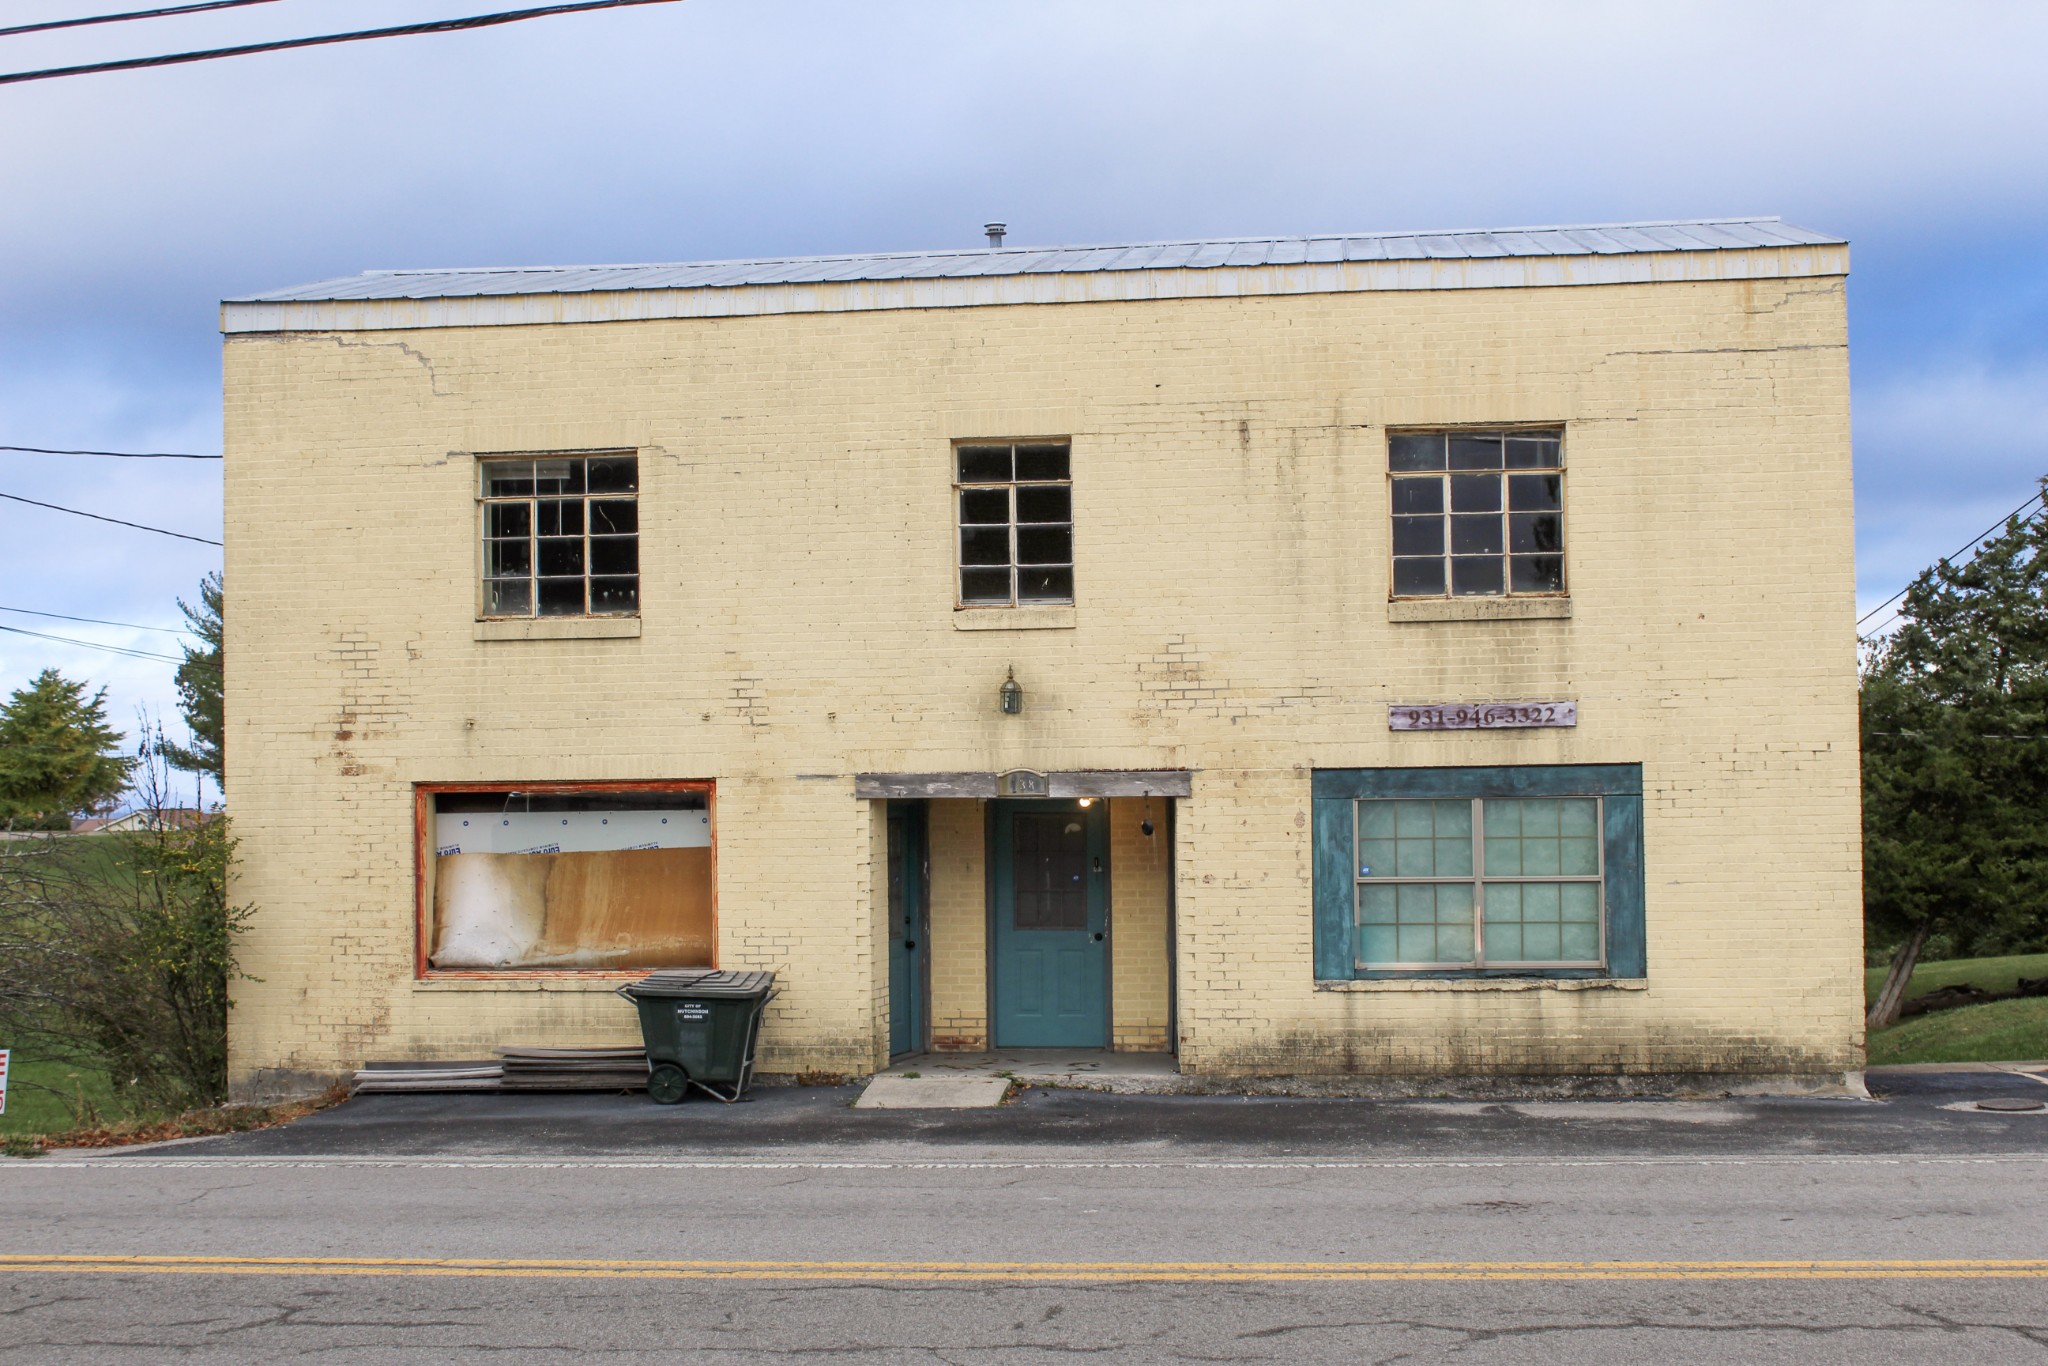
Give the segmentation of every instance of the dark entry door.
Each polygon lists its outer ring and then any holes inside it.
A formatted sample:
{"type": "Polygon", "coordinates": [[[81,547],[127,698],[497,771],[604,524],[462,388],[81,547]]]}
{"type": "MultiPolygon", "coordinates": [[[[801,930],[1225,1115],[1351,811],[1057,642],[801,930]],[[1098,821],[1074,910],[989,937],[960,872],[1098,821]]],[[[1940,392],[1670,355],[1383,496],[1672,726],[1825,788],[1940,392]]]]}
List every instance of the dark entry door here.
{"type": "Polygon", "coordinates": [[[1099,801],[1085,808],[1075,801],[1022,801],[995,803],[994,856],[995,871],[993,1032],[996,1047],[1104,1047],[1108,1041],[1107,962],[1107,805],[1099,801]]]}
{"type": "Polygon", "coordinates": [[[890,1048],[892,1056],[924,1048],[925,956],[924,897],[925,812],[921,806],[893,804],[887,813],[889,926],[890,1048]]]}

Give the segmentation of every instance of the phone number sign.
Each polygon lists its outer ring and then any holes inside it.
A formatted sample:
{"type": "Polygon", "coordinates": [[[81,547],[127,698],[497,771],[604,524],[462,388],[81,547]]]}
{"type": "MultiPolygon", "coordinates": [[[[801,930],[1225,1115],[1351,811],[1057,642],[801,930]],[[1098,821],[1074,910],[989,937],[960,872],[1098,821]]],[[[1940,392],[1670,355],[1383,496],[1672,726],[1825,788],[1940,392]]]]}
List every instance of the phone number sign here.
{"type": "Polygon", "coordinates": [[[1389,707],[1389,729],[1395,731],[1428,731],[1576,727],[1576,701],[1552,702],[1440,704],[1397,704],[1389,707]]]}

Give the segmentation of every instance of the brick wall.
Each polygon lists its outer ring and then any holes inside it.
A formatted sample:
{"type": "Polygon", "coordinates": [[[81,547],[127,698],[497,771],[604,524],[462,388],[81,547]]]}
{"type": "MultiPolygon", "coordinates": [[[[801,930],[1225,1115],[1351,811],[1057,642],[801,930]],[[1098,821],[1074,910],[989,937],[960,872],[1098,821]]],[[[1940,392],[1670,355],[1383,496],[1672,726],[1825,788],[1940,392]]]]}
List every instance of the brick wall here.
{"type": "MultiPolygon", "coordinates": [[[[851,795],[853,772],[1184,767],[1198,772],[1177,815],[1177,1023],[1185,1066],[1208,1071],[1822,1070],[1857,1065],[1861,1043],[1855,676],[1844,281],[1829,277],[982,308],[235,338],[226,347],[229,782],[244,859],[235,896],[256,906],[233,1018],[233,1072],[245,1090],[271,1074],[330,1073],[373,1057],[476,1056],[496,1043],[630,1038],[633,1017],[603,981],[415,982],[413,782],[714,778],[721,964],[783,973],[761,1060],[767,1070],[859,1070],[875,1064],[886,955],[874,908],[874,813],[851,795]],[[1308,772],[1317,766],[1642,762],[1646,786],[1648,982],[1638,989],[1388,984],[1319,990],[1310,971],[1308,772]],[[1390,620],[1384,435],[1388,425],[1551,421],[1566,425],[1570,619],[1390,620]],[[624,638],[475,640],[474,453],[614,448],[642,453],[643,634],[624,638]],[[962,437],[1069,435],[1074,449],[1078,605],[1054,630],[956,630],[949,442],[962,437]],[[1581,709],[1572,731],[1389,734],[1388,702],[1570,697],[1581,709]],[[994,691],[1010,666],[1028,694],[1023,716],[999,716],[994,691]]],[[[934,1033],[979,1011],[981,872],[966,856],[934,870],[934,1033]]]]}

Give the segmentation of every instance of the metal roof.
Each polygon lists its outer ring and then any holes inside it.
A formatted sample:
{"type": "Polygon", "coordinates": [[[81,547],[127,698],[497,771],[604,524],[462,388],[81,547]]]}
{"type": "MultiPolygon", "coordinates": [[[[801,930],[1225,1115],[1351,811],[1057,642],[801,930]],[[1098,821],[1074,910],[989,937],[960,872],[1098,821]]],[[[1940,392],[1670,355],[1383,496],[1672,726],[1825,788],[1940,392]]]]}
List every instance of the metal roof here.
{"type": "Polygon", "coordinates": [[[1575,226],[1213,239],[1112,245],[1017,247],[656,264],[375,271],[226,301],[230,305],[554,295],[1058,275],[1238,269],[1355,263],[1484,261],[1508,258],[1603,257],[1845,245],[1845,239],[1785,224],[1775,217],[1741,217],[1575,226]]]}

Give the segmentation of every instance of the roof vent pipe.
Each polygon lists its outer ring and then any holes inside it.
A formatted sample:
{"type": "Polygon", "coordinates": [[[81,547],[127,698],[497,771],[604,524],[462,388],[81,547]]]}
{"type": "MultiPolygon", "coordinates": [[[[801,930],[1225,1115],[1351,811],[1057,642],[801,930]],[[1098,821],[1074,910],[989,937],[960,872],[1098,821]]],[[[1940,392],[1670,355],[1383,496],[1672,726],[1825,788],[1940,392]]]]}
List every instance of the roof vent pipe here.
{"type": "Polygon", "coordinates": [[[999,222],[991,222],[984,225],[987,236],[988,244],[991,248],[1001,247],[1006,233],[1006,224],[999,222]]]}

